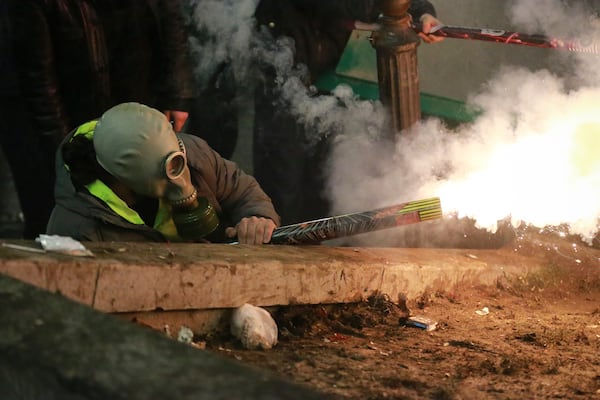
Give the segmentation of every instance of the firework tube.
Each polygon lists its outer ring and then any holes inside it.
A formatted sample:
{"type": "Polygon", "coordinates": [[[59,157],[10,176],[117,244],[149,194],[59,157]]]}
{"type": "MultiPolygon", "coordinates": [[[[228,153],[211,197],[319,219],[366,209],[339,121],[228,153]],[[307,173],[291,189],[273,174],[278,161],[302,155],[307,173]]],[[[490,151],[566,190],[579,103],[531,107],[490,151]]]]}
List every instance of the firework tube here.
{"type": "Polygon", "coordinates": [[[436,197],[417,201],[413,201],[368,211],[329,217],[280,227],[274,230],[271,241],[274,244],[315,244],[327,240],[380,230],[441,218],[442,214],[440,199],[436,197]]]}
{"type": "MultiPolygon", "coordinates": [[[[443,37],[485,41],[498,43],[513,44],[552,49],[557,49],[594,54],[600,54],[600,46],[593,42],[585,44],[580,41],[572,40],[564,40],[540,34],[528,34],[498,29],[480,28],[446,25],[434,26],[428,34],[443,37]]],[[[355,21],[347,24],[349,29],[372,31],[376,31],[381,29],[381,25],[376,23],[366,23],[359,21],[355,21]]],[[[422,23],[412,23],[411,26],[417,33],[422,32],[422,23]]]]}
{"type": "MultiPolygon", "coordinates": [[[[595,54],[600,54],[600,47],[596,44],[592,42],[586,45],[579,41],[571,40],[563,40],[540,34],[527,34],[516,32],[497,29],[474,28],[458,26],[442,25],[436,28],[429,34],[442,37],[486,41],[500,43],[522,45],[543,48],[558,49],[595,54]]],[[[413,22],[412,27],[416,32],[422,32],[422,24],[413,22]]]]}

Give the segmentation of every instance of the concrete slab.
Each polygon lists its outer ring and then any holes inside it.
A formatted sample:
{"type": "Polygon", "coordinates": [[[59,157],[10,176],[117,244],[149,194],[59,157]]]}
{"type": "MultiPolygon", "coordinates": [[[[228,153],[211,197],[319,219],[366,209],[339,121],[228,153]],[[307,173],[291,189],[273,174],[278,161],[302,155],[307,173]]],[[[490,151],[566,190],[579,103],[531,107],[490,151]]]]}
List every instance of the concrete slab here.
{"type": "MultiPolygon", "coordinates": [[[[367,297],[377,290],[395,299],[400,295],[412,299],[427,291],[446,290],[456,284],[491,284],[500,276],[511,274],[526,274],[543,267],[545,262],[542,257],[513,254],[511,249],[487,250],[454,249],[358,248],[341,248],[321,246],[257,246],[202,244],[173,244],[139,243],[85,243],[95,254],[95,258],[80,258],[54,254],[29,253],[0,246],[0,272],[53,292],[59,292],[70,298],[105,312],[116,313],[225,309],[239,306],[246,302],[261,306],[355,302],[367,297]]],[[[11,241],[26,246],[36,245],[23,241],[11,241]]]]}
{"type": "Polygon", "coordinates": [[[98,266],[85,262],[81,263],[65,256],[45,256],[41,258],[20,256],[15,259],[0,252],[0,272],[49,291],[60,293],[71,299],[92,306],[98,272],[98,266]]]}

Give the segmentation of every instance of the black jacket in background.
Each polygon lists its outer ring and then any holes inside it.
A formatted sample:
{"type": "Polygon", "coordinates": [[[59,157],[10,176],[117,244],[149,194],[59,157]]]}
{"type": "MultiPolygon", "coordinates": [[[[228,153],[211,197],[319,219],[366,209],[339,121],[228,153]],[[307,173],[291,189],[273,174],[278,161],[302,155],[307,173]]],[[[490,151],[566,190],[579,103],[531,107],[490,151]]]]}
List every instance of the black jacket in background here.
{"type": "MultiPolygon", "coordinates": [[[[307,65],[313,81],[323,72],[335,68],[351,34],[347,27],[348,22],[359,20],[366,22],[373,22],[381,12],[380,8],[381,0],[260,0],[255,14],[258,26],[268,26],[271,33],[274,37],[286,36],[294,39],[296,52],[296,62],[307,65]]],[[[409,13],[416,19],[426,13],[436,16],[435,7],[428,0],[412,0],[409,13]]]]}
{"type": "Polygon", "coordinates": [[[74,127],[86,121],[97,117],[112,106],[127,101],[136,101],[163,110],[186,110],[193,95],[193,83],[187,47],[187,37],[178,0],[15,0],[12,14],[15,30],[14,50],[19,71],[21,88],[36,131],[40,134],[53,137],[56,144],[74,127]]]}

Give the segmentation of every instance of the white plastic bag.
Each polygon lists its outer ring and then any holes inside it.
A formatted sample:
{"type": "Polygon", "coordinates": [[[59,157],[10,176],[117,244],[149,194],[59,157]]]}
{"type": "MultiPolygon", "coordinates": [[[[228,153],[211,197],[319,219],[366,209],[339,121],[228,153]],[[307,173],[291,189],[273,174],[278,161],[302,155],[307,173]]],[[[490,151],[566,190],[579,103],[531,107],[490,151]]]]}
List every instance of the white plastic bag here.
{"type": "Polygon", "coordinates": [[[193,342],[194,333],[191,329],[185,326],[181,326],[177,336],[177,340],[180,342],[190,344],[193,342]]]}
{"type": "Polygon", "coordinates": [[[261,349],[265,350],[270,349],[277,344],[278,332],[277,325],[268,311],[262,308],[251,305],[247,303],[234,310],[231,321],[231,333],[240,340],[244,348],[249,349],[261,349]]]}
{"type": "Polygon", "coordinates": [[[39,242],[45,250],[55,252],[76,256],[93,257],[93,253],[86,248],[78,241],[70,237],[66,237],[57,235],[49,235],[41,234],[36,238],[36,242],[39,242]]]}

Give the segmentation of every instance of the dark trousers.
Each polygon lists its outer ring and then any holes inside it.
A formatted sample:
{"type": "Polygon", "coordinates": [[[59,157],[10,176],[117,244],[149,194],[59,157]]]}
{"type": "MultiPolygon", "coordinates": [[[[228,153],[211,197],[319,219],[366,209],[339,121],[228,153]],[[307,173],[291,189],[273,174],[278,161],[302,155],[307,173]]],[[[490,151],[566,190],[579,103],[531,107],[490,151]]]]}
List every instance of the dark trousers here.
{"type": "Polygon", "coordinates": [[[4,152],[12,173],[25,221],[23,237],[31,240],[41,233],[45,233],[48,220],[54,205],[54,197],[53,193],[55,170],[55,153],[56,145],[53,138],[36,135],[29,123],[24,107],[23,99],[17,95],[4,95],[0,100],[0,144],[4,152]]]}
{"type": "Polygon", "coordinates": [[[235,85],[235,77],[229,65],[224,63],[217,70],[206,84],[205,88],[201,90],[193,103],[185,129],[185,132],[202,138],[216,151],[224,158],[231,159],[237,144],[238,134],[238,118],[237,89],[235,85]]]}
{"type": "Polygon", "coordinates": [[[325,190],[325,168],[329,146],[326,139],[307,136],[304,127],[296,121],[293,116],[272,105],[272,97],[256,97],[253,147],[254,175],[263,189],[271,198],[276,210],[282,218],[283,225],[317,219],[329,216],[329,204],[325,190]]]}

